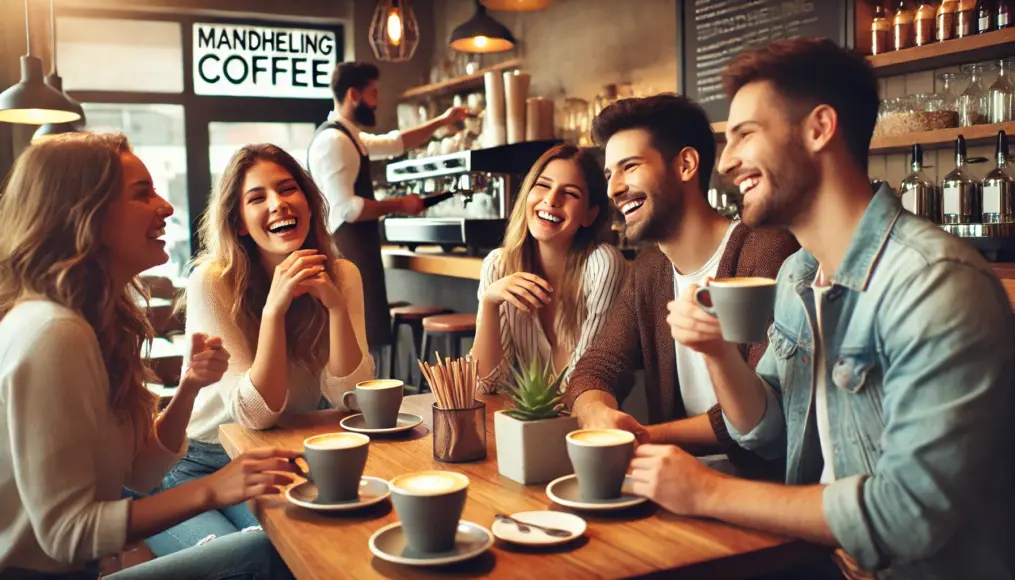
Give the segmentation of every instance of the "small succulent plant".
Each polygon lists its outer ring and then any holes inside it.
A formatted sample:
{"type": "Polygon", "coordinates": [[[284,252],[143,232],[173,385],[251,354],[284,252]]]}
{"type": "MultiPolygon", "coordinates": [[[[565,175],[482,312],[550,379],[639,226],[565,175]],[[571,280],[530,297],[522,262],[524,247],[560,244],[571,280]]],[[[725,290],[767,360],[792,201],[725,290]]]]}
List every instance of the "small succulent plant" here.
{"type": "Polygon", "coordinates": [[[535,421],[559,417],[563,409],[562,400],[564,396],[560,389],[566,369],[554,375],[549,361],[542,369],[538,360],[533,359],[526,368],[512,369],[513,384],[504,383],[507,393],[514,403],[516,408],[505,411],[508,416],[523,421],[535,421]]]}

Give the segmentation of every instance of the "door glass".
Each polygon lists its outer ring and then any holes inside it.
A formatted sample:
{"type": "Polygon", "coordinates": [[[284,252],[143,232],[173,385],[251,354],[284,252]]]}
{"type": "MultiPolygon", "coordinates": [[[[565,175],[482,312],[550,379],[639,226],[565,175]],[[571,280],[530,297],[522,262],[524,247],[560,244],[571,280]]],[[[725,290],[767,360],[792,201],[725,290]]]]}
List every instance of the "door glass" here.
{"type": "Polygon", "coordinates": [[[238,149],[248,144],[269,143],[277,146],[289,153],[306,169],[307,149],[316,129],[314,123],[230,122],[211,122],[209,126],[209,141],[210,147],[209,156],[213,187],[217,187],[222,174],[232,157],[238,149]]]}
{"type": "Polygon", "coordinates": [[[191,256],[190,240],[191,228],[188,200],[184,113],[183,106],[160,104],[124,104],[82,103],[87,119],[88,130],[96,132],[122,132],[127,136],[136,154],[145,164],[152,176],[156,192],[172,204],[175,213],[167,220],[165,240],[167,253],[171,256],[169,262],[149,270],[146,274],[170,277],[178,287],[185,285],[186,268],[191,256]]]}

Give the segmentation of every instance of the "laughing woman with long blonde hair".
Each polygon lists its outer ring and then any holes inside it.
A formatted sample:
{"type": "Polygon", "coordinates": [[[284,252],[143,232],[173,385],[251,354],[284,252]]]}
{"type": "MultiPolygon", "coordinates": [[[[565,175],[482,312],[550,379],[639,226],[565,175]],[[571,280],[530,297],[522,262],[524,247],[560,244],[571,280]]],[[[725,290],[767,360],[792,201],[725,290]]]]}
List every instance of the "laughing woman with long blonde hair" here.
{"type": "MultiPolygon", "coordinates": [[[[156,416],[157,398],[143,385],[150,375],[142,360],[142,344],[153,337],[153,328],[136,301],[143,295],[137,274],[168,260],[161,237],[172,207],[155,192],[151,176],[121,135],[61,135],[30,147],[18,158],[0,200],[0,578],[33,579],[95,578],[97,559],[118,554],[128,542],[146,537],[208,509],[239,503],[291,480],[267,471],[291,471],[288,461],[295,453],[268,449],[244,454],[212,478],[139,499],[124,496],[124,487],[143,493],[151,490],[186,448],[185,428],[196,396],[224,373],[229,356],[218,337],[195,336],[189,364],[168,409],[156,416]]],[[[252,578],[291,577],[263,533],[238,536],[127,569],[113,578],[252,578]]]]}
{"type": "MultiPolygon", "coordinates": [[[[326,200],[307,173],[292,156],[272,144],[243,146],[232,158],[211,198],[200,232],[203,249],[190,276],[186,296],[186,333],[200,332],[221,336],[232,357],[223,379],[201,393],[187,431],[191,443],[187,455],[163,482],[166,488],[214,473],[229,460],[218,441],[218,425],[235,422],[252,429],[272,428],[283,413],[299,413],[317,409],[323,395],[334,407],[342,408],[342,394],[374,376],[374,363],[367,346],[362,281],[356,265],[337,257],[326,227],[326,200]]],[[[205,513],[148,541],[155,554],[165,554],[194,545],[207,537],[232,533],[259,524],[245,504],[205,513]]]]}
{"type": "Polygon", "coordinates": [[[604,242],[609,231],[611,207],[601,167],[585,150],[568,144],[552,147],[536,161],[524,180],[510,218],[502,247],[490,253],[484,261],[478,295],[480,304],[475,342],[471,352],[478,366],[481,390],[491,393],[507,378],[510,367],[537,361],[551,364],[556,372],[570,371],[599,332],[608,309],[620,288],[626,273],[626,262],[617,248],[604,242]]]}

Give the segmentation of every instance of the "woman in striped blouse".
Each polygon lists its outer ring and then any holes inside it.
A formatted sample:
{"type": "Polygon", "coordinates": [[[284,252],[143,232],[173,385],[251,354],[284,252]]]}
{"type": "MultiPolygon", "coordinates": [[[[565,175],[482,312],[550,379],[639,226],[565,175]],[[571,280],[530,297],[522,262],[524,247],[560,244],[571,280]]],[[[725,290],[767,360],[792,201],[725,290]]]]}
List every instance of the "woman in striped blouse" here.
{"type": "Polygon", "coordinates": [[[573,145],[563,144],[550,149],[537,160],[523,182],[508,225],[503,246],[489,254],[484,261],[478,295],[480,304],[475,342],[471,353],[479,369],[481,390],[486,393],[494,392],[508,377],[511,366],[551,362],[556,372],[572,369],[599,332],[609,307],[621,287],[627,264],[618,249],[604,242],[610,227],[610,203],[601,167],[589,153],[573,145]]]}

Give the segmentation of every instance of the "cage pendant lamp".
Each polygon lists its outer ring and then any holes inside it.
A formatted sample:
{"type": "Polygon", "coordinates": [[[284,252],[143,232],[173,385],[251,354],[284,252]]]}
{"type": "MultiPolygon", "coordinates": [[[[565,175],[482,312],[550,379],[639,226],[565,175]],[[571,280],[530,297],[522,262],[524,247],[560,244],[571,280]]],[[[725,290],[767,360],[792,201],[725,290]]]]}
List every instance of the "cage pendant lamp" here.
{"type": "Polygon", "coordinates": [[[419,29],[418,22],[412,8],[411,0],[379,0],[374,12],[369,30],[369,38],[372,49],[376,58],[381,61],[394,62],[402,62],[410,60],[413,56],[419,44],[419,29]]]}
{"type": "Polygon", "coordinates": [[[476,13],[472,18],[455,29],[452,33],[449,45],[452,49],[462,52],[475,53],[484,53],[503,52],[513,49],[517,43],[509,29],[489,15],[486,8],[480,1],[476,0],[476,13]]]}
{"type": "Polygon", "coordinates": [[[0,122],[28,124],[63,123],[77,121],[82,115],[76,111],[66,96],[46,83],[44,79],[42,61],[31,54],[29,6],[29,0],[25,0],[26,37],[28,46],[27,53],[21,57],[21,81],[0,93],[0,122]]]}
{"type": "Polygon", "coordinates": [[[46,84],[63,94],[76,112],[81,116],[78,120],[64,123],[45,123],[33,135],[33,141],[52,135],[82,131],[86,125],[84,111],[80,103],[67,95],[63,90],[62,79],[59,75],[57,67],[57,53],[56,24],[54,0],[50,0],[50,29],[52,65],[50,74],[45,77],[46,84]]]}
{"type": "Polygon", "coordinates": [[[549,6],[552,0],[482,0],[484,5],[490,10],[497,11],[532,11],[541,10],[549,6]]]}

